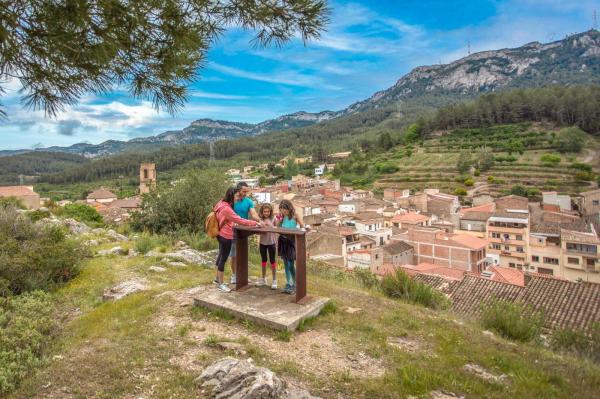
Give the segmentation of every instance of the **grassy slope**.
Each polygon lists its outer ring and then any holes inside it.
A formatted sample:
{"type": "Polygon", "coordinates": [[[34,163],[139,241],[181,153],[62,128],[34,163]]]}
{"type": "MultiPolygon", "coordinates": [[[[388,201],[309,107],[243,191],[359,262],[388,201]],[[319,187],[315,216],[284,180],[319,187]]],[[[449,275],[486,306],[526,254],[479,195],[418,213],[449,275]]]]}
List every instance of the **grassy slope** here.
{"type": "MultiPolygon", "coordinates": [[[[201,394],[192,382],[205,366],[227,354],[213,345],[219,341],[239,342],[257,364],[266,366],[324,398],[347,397],[403,397],[409,395],[423,395],[433,390],[443,389],[473,397],[566,398],[592,398],[600,385],[600,367],[570,356],[560,356],[538,346],[513,343],[500,338],[484,335],[477,325],[461,321],[450,313],[434,311],[385,298],[378,293],[365,290],[339,271],[312,265],[309,277],[310,292],[331,297],[337,305],[337,311],[319,317],[304,325],[303,330],[290,336],[244,322],[239,322],[219,313],[211,313],[187,306],[193,297],[185,292],[198,284],[210,284],[214,271],[195,267],[171,268],[166,273],[154,274],[147,269],[158,260],[146,258],[105,257],[88,260],[80,276],[54,294],[60,309],[63,328],[49,356],[49,365],[24,382],[11,398],[138,398],[195,398],[201,394]],[[104,289],[115,283],[136,276],[145,277],[150,283],[151,289],[114,302],[104,303],[99,299],[104,289]],[[470,362],[478,363],[494,373],[506,373],[510,380],[509,386],[488,383],[462,370],[463,365],[470,362]],[[422,350],[412,353],[388,346],[386,342],[389,337],[404,337],[419,342],[422,350]],[[346,307],[361,308],[353,315],[345,311],[346,307]]],[[[104,244],[101,248],[109,248],[116,244],[104,244]]],[[[250,258],[256,263],[256,253],[250,258]]]]}

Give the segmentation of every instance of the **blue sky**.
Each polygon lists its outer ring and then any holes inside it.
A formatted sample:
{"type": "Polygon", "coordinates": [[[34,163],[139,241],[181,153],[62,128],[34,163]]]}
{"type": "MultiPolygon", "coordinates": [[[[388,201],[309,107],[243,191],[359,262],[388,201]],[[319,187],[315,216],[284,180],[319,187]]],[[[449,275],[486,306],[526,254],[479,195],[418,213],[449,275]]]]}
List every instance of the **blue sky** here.
{"type": "Polygon", "coordinates": [[[10,117],[0,125],[0,149],[13,149],[68,145],[80,142],[98,143],[109,139],[122,140],[158,134],[167,130],[180,129],[197,119],[208,118],[248,122],[258,122],[284,114],[302,110],[312,112],[341,109],[392,85],[415,66],[450,62],[467,55],[467,42],[471,43],[472,52],[509,47],[516,47],[535,40],[545,42],[561,39],[567,34],[591,29],[593,9],[600,8],[600,2],[547,0],[469,1],[414,1],[345,1],[328,1],[332,12],[330,25],[319,41],[313,41],[304,46],[300,40],[293,40],[281,48],[256,49],[249,44],[253,33],[234,28],[225,33],[210,51],[206,67],[200,73],[202,79],[191,87],[190,99],[184,110],[173,117],[164,112],[157,113],[149,103],[134,100],[118,89],[102,98],[91,94],[54,119],[48,119],[40,112],[34,112],[20,107],[17,82],[9,82],[8,92],[1,99],[10,117]]]}

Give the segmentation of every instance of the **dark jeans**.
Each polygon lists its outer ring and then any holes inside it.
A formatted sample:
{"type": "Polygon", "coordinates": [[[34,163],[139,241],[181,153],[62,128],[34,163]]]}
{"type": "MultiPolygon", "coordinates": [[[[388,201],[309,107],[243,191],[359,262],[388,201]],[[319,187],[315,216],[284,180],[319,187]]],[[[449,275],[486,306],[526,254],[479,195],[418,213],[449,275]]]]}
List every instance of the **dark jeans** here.
{"type": "Polygon", "coordinates": [[[270,245],[266,245],[260,244],[259,249],[261,257],[261,261],[264,263],[268,262],[267,261],[267,253],[271,264],[272,264],[276,263],[275,252],[275,244],[270,245]]]}
{"type": "Polygon", "coordinates": [[[220,236],[216,236],[219,244],[219,252],[216,260],[216,264],[218,271],[223,272],[232,247],[233,240],[224,238],[220,236]]]}

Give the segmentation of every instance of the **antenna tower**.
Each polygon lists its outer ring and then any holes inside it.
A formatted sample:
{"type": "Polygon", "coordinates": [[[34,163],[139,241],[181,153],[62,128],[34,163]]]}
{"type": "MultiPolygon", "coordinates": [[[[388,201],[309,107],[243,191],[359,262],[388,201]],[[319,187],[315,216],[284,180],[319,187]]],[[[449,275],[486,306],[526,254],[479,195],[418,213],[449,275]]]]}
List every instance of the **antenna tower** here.
{"type": "Polygon", "coordinates": [[[20,185],[22,186],[24,183],[24,175],[22,174],[19,175],[20,185]]]}
{"type": "Polygon", "coordinates": [[[597,22],[597,12],[595,8],[593,11],[593,29],[596,30],[597,30],[598,27],[597,22]]]}
{"type": "Polygon", "coordinates": [[[468,42],[468,55],[472,54],[471,53],[471,44],[469,40],[468,42]]]}
{"type": "Polygon", "coordinates": [[[210,158],[209,163],[211,164],[215,162],[214,146],[214,142],[212,141],[211,140],[209,145],[210,149],[210,158]]]}

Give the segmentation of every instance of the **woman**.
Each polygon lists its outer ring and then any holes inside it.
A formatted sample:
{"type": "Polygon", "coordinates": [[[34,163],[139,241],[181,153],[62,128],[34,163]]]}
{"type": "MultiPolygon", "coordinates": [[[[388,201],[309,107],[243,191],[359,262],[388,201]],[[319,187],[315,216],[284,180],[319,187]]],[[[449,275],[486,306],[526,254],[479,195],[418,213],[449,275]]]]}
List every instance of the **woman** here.
{"type": "Polygon", "coordinates": [[[218,289],[223,292],[230,292],[231,290],[223,281],[224,268],[231,250],[233,239],[233,231],[234,223],[237,224],[255,227],[261,226],[258,222],[251,220],[243,219],[235,213],[233,207],[236,199],[239,199],[239,189],[231,187],[227,191],[224,198],[215,205],[214,210],[219,226],[219,233],[217,238],[219,245],[219,252],[216,260],[217,272],[217,276],[215,282],[218,286],[218,289]]]}

